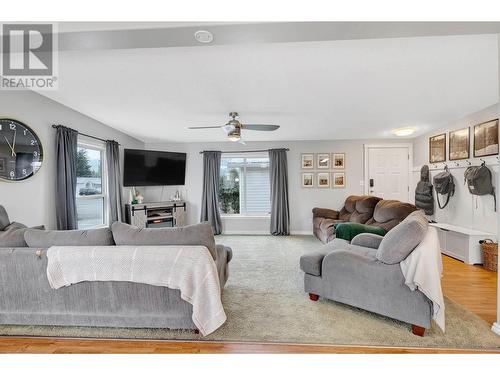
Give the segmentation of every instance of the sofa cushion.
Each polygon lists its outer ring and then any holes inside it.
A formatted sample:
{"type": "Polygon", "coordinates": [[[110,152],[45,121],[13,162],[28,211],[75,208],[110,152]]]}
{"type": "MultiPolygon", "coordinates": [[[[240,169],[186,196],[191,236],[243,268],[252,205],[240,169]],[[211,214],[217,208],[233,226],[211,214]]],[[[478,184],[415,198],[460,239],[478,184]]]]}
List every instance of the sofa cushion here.
{"type": "Polygon", "coordinates": [[[117,245],[197,245],[206,246],[214,259],[216,259],[216,249],[215,240],[211,225],[207,222],[183,227],[165,228],[139,228],[119,222],[112,223],[112,231],[114,239],[117,245]]]}
{"type": "Polygon", "coordinates": [[[421,242],[425,236],[428,228],[428,222],[424,214],[420,211],[415,211],[409,215],[399,224],[386,234],[384,238],[381,242],[376,255],[378,260],[387,264],[395,264],[404,260],[417,246],[421,242]]]}
{"type": "Polygon", "coordinates": [[[377,204],[381,199],[377,197],[371,196],[363,196],[358,199],[355,203],[355,209],[350,218],[350,221],[353,222],[364,224],[373,217],[374,210],[377,204]]]}
{"type": "Polygon", "coordinates": [[[372,233],[377,234],[382,236],[386,233],[384,229],[379,227],[373,226],[357,223],[351,222],[346,223],[341,223],[335,224],[335,234],[336,238],[342,239],[347,241],[351,241],[354,237],[361,233],[372,233]]]}
{"type": "Polygon", "coordinates": [[[24,238],[24,235],[27,229],[16,225],[9,225],[4,231],[0,231],[0,248],[11,247],[27,247],[27,244],[24,238]]]}
{"type": "Polygon", "coordinates": [[[412,204],[408,203],[404,203],[397,200],[382,200],[377,203],[374,210],[373,217],[365,223],[365,224],[382,227],[388,232],[397,225],[403,220],[411,213],[418,209],[412,204]]]}
{"type": "Polygon", "coordinates": [[[326,255],[332,251],[332,247],[330,245],[326,245],[315,251],[301,256],[300,261],[300,269],[306,273],[312,275],[317,276],[321,276],[322,261],[326,255]]]}
{"type": "Polygon", "coordinates": [[[53,246],[110,246],[115,245],[111,231],[109,228],[98,228],[100,229],[76,230],[46,230],[28,229],[25,234],[25,239],[29,247],[46,248],[53,246]]]}
{"type": "Polygon", "coordinates": [[[10,224],[10,220],[7,213],[5,209],[1,204],[0,207],[0,231],[1,231],[5,230],[5,226],[6,227],[10,224]]]}

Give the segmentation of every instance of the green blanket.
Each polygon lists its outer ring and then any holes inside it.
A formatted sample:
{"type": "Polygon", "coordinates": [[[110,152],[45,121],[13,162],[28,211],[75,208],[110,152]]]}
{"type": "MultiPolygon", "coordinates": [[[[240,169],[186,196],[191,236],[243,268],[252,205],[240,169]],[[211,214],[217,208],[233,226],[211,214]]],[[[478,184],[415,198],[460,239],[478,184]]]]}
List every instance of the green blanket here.
{"type": "Polygon", "coordinates": [[[386,234],[386,230],[380,227],[351,222],[347,222],[343,223],[338,223],[334,225],[335,229],[335,234],[336,238],[344,239],[345,240],[350,241],[357,235],[363,233],[370,233],[377,234],[383,236],[386,234]]]}

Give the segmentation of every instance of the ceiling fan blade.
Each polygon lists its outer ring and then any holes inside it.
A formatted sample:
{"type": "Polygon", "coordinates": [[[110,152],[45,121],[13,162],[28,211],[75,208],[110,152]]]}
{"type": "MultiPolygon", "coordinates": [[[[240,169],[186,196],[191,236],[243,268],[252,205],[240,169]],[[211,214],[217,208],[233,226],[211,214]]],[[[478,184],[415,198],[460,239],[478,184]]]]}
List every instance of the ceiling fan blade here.
{"type": "Polygon", "coordinates": [[[243,124],[242,127],[243,129],[248,130],[267,131],[274,131],[278,129],[279,129],[280,126],[276,125],[256,124],[243,124]]]}
{"type": "Polygon", "coordinates": [[[203,127],[188,127],[188,129],[206,129],[217,128],[221,128],[221,126],[205,126],[203,127]]]}

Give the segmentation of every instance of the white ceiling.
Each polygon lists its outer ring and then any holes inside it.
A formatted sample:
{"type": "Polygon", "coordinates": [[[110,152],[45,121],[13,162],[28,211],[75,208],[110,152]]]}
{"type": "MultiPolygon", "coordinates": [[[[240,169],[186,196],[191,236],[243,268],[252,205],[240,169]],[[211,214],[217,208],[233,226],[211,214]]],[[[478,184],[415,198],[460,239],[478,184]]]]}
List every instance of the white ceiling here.
{"type": "Polygon", "coordinates": [[[198,131],[188,130],[188,126],[222,125],[226,122],[230,111],[240,112],[240,122],[280,124],[281,128],[274,133],[244,131],[243,140],[298,140],[380,138],[392,137],[390,129],[412,125],[417,128],[417,135],[433,130],[498,101],[498,45],[496,35],[476,35],[333,41],[298,43],[270,43],[193,47],[65,51],[59,52],[59,90],[41,93],[74,109],[147,142],[173,141],[177,142],[226,140],[219,129],[198,131]]]}

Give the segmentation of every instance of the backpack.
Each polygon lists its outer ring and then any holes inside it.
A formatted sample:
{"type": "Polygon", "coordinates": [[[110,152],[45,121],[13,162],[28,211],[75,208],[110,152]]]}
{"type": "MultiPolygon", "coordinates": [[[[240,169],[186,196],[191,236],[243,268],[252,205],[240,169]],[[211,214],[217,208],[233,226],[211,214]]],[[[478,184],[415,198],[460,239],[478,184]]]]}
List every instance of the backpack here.
{"type": "Polygon", "coordinates": [[[484,195],[492,195],[494,199],[494,208],[496,212],[496,198],[495,189],[492,183],[492,174],[490,170],[486,165],[484,161],[480,166],[471,166],[466,169],[464,173],[464,183],[466,183],[470,193],[477,196],[484,195]]]}
{"type": "Polygon", "coordinates": [[[437,199],[438,205],[440,209],[444,209],[449,202],[450,197],[454,195],[455,187],[453,177],[449,170],[447,166],[445,166],[444,171],[438,174],[433,178],[434,188],[437,194],[437,199]],[[444,205],[441,205],[439,198],[439,194],[443,195],[447,195],[444,205]]]}

